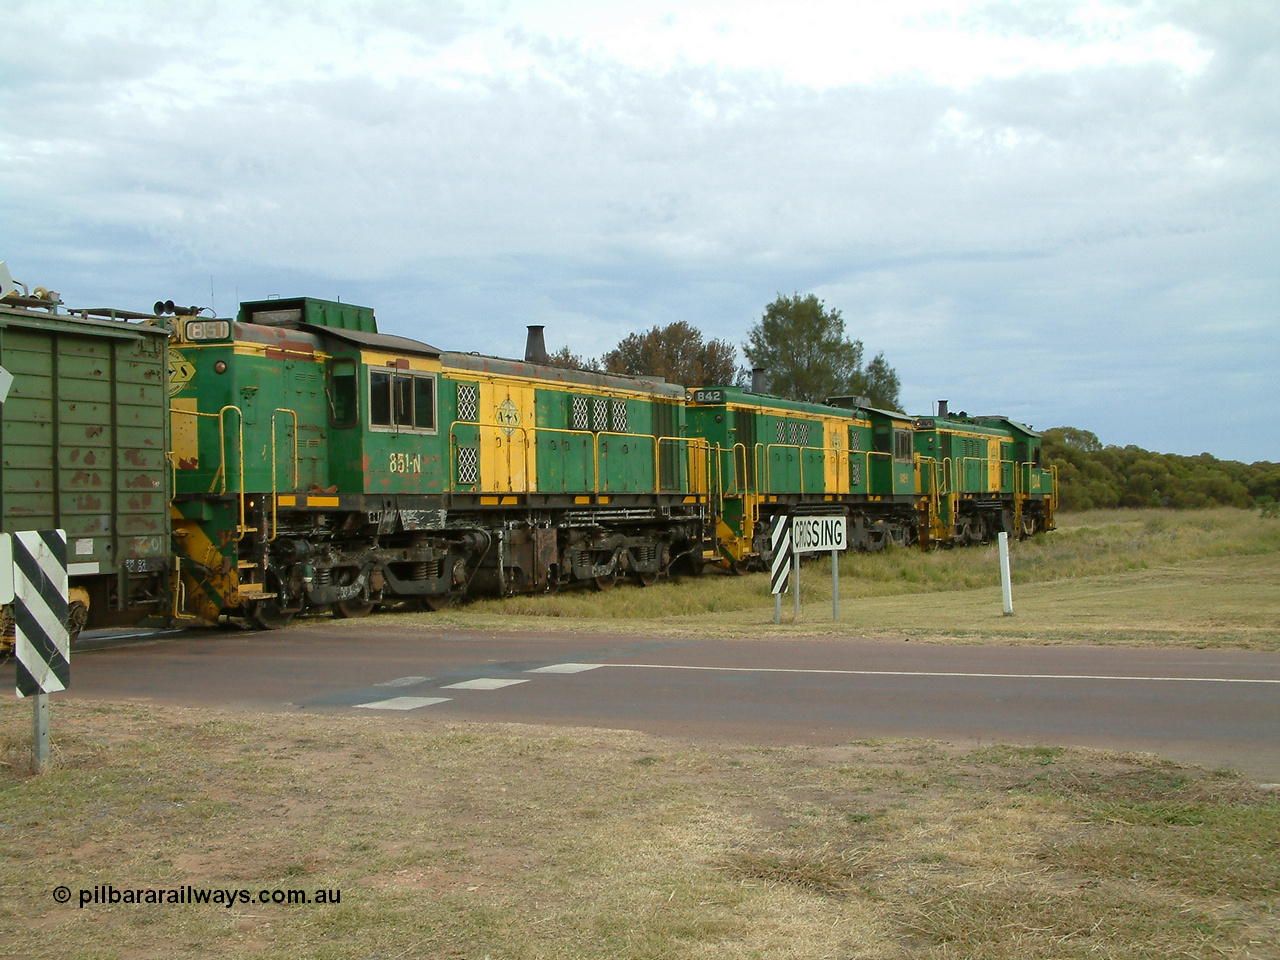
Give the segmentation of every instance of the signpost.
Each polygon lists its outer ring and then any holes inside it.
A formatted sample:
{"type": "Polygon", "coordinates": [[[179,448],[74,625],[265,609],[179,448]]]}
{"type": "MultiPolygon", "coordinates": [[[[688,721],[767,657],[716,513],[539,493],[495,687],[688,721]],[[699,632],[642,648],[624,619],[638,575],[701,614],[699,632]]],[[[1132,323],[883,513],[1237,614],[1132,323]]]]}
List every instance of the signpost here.
{"type": "Polygon", "coordinates": [[[801,553],[831,551],[832,561],[833,620],[839,617],[838,555],[847,547],[846,517],[842,516],[806,516],[792,518],[774,517],[772,531],[773,559],[771,571],[771,584],[775,599],[775,623],[779,623],[781,616],[781,594],[786,588],[789,567],[794,565],[792,581],[796,616],[800,611],[799,564],[801,553]]]}

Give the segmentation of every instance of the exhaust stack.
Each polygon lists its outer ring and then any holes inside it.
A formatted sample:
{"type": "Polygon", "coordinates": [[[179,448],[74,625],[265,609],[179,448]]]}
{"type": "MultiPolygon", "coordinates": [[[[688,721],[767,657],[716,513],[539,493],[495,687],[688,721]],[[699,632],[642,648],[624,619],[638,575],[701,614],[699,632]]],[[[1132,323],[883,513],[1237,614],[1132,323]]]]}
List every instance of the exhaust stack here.
{"type": "Polygon", "coordinates": [[[938,407],[937,416],[939,418],[947,418],[949,414],[948,411],[948,400],[942,399],[937,402],[938,407]]]}
{"type": "Polygon", "coordinates": [[[754,367],[751,372],[751,385],[750,392],[763,395],[767,392],[768,386],[767,368],[759,367],[754,367]]]}
{"type": "Polygon", "coordinates": [[[525,362],[545,364],[548,360],[544,337],[544,325],[528,325],[528,331],[525,355],[525,362]]]}

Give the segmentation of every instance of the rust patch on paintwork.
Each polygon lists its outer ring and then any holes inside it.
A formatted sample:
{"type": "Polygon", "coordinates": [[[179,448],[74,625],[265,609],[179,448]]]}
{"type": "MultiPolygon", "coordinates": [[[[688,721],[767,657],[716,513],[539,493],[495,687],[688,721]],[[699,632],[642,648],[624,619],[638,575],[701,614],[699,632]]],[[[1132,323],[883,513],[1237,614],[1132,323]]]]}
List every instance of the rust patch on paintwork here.
{"type": "Polygon", "coordinates": [[[153,477],[146,475],[139,475],[126,482],[126,487],[137,488],[155,488],[159,486],[158,481],[153,477]]]}
{"type": "Polygon", "coordinates": [[[94,473],[91,474],[85,471],[81,470],[72,475],[70,482],[71,486],[102,486],[102,482],[101,475],[94,473]]]}
{"type": "Polygon", "coordinates": [[[86,437],[90,438],[101,435],[103,433],[104,427],[100,426],[86,426],[86,437]]]}
{"type": "Polygon", "coordinates": [[[103,504],[100,498],[90,495],[82,495],[76,500],[77,509],[83,511],[102,510],[103,504]]]}
{"type": "Polygon", "coordinates": [[[76,448],[71,451],[69,459],[71,463],[75,463],[79,458],[80,454],[80,450],[76,448]]]}
{"type": "Polygon", "coordinates": [[[198,469],[199,465],[199,462],[197,458],[179,458],[177,465],[178,469],[187,470],[198,469]]]}
{"type": "Polygon", "coordinates": [[[146,459],[141,451],[131,448],[127,448],[122,451],[125,460],[134,465],[143,467],[147,466],[146,459]]]}
{"type": "Polygon", "coordinates": [[[87,465],[91,465],[95,464],[97,459],[96,454],[92,451],[88,451],[85,455],[84,463],[87,465]]]}

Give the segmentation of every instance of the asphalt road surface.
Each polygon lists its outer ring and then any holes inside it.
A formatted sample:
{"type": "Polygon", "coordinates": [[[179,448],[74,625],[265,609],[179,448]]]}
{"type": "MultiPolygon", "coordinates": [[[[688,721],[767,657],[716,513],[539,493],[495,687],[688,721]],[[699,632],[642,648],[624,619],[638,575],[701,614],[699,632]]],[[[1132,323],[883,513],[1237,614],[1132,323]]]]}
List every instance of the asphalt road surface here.
{"type": "MultiPolygon", "coordinates": [[[[388,615],[354,623],[316,623],[271,633],[206,632],[114,641],[91,640],[73,653],[71,689],[57,697],[144,700],[250,709],[375,714],[406,722],[497,721],[632,729],[701,741],[836,745],[854,739],[912,736],[957,742],[1071,745],[1143,751],[1211,767],[1229,766],[1263,782],[1280,782],[1280,654],[1238,651],[1068,646],[948,646],[889,640],[678,640],[595,635],[441,633],[406,627],[388,615]]],[[[13,663],[0,667],[0,684],[13,684],[13,663]]]]}

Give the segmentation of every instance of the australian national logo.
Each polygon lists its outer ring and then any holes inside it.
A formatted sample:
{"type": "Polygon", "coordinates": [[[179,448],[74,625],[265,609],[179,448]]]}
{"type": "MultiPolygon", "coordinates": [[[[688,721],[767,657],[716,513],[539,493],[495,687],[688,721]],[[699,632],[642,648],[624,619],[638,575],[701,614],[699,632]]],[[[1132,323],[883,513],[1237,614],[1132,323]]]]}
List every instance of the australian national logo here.
{"type": "Polygon", "coordinates": [[[176,394],[191,381],[195,373],[195,366],[179,352],[171,349],[168,354],[169,380],[169,396],[176,394]]]}
{"type": "Polygon", "coordinates": [[[513,435],[520,422],[520,415],[518,409],[511,399],[507,398],[496,408],[496,421],[503,426],[503,431],[509,438],[513,435]]]}

